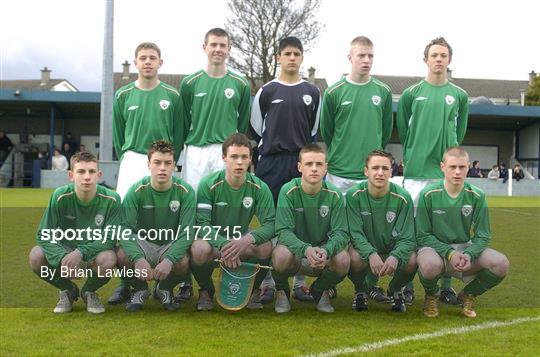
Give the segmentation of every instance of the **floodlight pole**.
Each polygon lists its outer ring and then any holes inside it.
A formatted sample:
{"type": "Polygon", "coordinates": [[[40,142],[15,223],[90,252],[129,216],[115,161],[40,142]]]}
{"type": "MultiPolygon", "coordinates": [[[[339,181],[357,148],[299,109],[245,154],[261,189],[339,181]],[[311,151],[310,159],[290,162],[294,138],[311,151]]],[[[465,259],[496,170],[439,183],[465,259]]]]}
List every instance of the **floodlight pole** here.
{"type": "Polygon", "coordinates": [[[112,113],[113,91],[113,34],[114,12],[114,0],[105,0],[105,5],[106,9],[105,14],[104,40],[103,51],[102,84],[100,114],[100,127],[99,160],[112,161],[113,140],[112,135],[112,113]]]}

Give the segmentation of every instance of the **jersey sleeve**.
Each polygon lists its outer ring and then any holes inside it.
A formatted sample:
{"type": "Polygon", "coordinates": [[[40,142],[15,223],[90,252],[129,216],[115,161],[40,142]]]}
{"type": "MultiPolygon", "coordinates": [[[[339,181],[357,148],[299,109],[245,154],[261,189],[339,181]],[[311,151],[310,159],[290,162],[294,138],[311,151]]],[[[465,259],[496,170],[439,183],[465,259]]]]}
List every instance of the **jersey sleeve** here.
{"type": "Polygon", "coordinates": [[[329,148],[334,134],[335,122],[335,111],[334,100],[332,94],[327,90],[323,97],[321,108],[320,125],[321,135],[323,140],[329,148]]]}
{"type": "Polygon", "coordinates": [[[145,257],[137,242],[137,234],[138,230],[137,226],[138,212],[138,204],[136,195],[133,188],[130,188],[127,193],[122,203],[122,219],[123,229],[129,229],[131,233],[128,238],[120,240],[120,245],[131,262],[135,262],[140,259],[145,257]]]}
{"type": "MultiPolygon", "coordinates": [[[[212,224],[213,195],[210,189],[210,182],[204,179],[200,184],[197,191],[196,224],[199,228],[198,232],[202,234],[206,237],[210,237],[209,244],[219,250],[228,243],[227,238],[219,234],[219,230],[215,228],[212,224]]],[[[195,239],[197,237],[190,237],[191,239],[195,239]]]]}
{"type": "Polygon", "coordinates": [[[464,252],[470,256],[472,261],[476,260],[487,247],[491,239],[491,233],[490,226],[488,209],[484,195],[482,195],[475,209],[473,217],[473,225],[472,229],[474,233],[472,240],[472,245],[465,249],[464,252]]]}
{"type": "Polygon", "coordinates": [[[121,98],[117,94],[113,102],[113,136],[114,146],[116,153],[117,158],[119,161],[122,157],[123,153],[122,149],[124,145],[125,141],[125,119],[122,110],[121,98]]]}
{"type": "Polygon", "coordinates": [[[37,235],[37,242],[45,256],[49,265],[56,267],[60,265],[61,261],[66,253],[65,249],[59,244],[53,242],[52,229],[59,228],[59,216],[58,207],[56,201],[56,195],[53,194],[39,224],[37,235]]]}
{"type": "Polygon", "coordinates": [[[257,142],[262,138],[263,124],[264,119],[263,112],[261,106],[261,99],[262,101],[261,95],[263,91],[263,86],[257,92],[255,96],[252,104],[251,113],[250,123],[252,131],[255,135],[254,135],[257,142]]]}
{"type": "Polygon", "coordinates": [[[261,190],[258,191],[258,201],[256,209],[256,215],[260,223],[260,227],[254,229],[251,233],[254,238],[256,246],[272,239],[275,234],[275,210],[273,198],[270,190],[267,185],[263,183],[261,190]]]}
{"type": "Polygon", "coordinates": [[[389,254],[393,256],[398,260],[400,266],[406,265],[412,253],[416,247],[416,241],[414,225],[413,210],[413,203],[411,198],[409,196],[407,203],[403,203],[399,211],[394,228],[391,234],[395,235],[396,243],[393,249],[389,254]]]}
{"type": "Polygon", "coordinates": [[[185,256],[193,241],[192,237],[189,237],[188,233],[195,223],[196,207],[196,202],[194,190],[190,187],[184,195],[181,207],[177,230],[180,232],[178,237],[172,244],[165,256],[170,262],[175,263],[181,260],[185,256]]]}
{"type": "Polygon", "coordinates": [[[238,132],[246,134],[250,121],[250,88],[249,84],[246,84],[243,89],[238,109],[238,132]]]}
{"type": "Polygon", "coordinates": [[[115,247],[115,242],[112,238],[112,227],[121,225],[121,213],[120,198],[118,195],[115,202],[111,203],[106,212],[104,222],[101,229],[102,234],[101,239],[92,241],[88,243],[79,245],[77,248],[82,254],[84,261],[88,261],[89,257],[93,257],[103,251],[111,250],[115,247]],[[108,225],[111,229],[110,231],[104,230],[108,225]]]}
{"type": "Polygon", "coordinates": [[[321,107],[321,95],[318,89],[317,88],[315,99],[316,97],[315,105],[312,117],[312,119],[311,124],[312,122],[311,136],[314,138],[313,141],[316,141],[315,137],[319,128],[320,115],[321,107]]]}
{"type": "Polygon", "coordinates": [[[183,111],[183,102],[180,96],[175,96],[175,101],[173,117],[173,125],[172,123],[173,131],[173,142],[175,153],[175,162],[178,161],[179,156],[182,150],[184,145],[184,141],[186,137],[184,120],[183,111]]]}
{"type": "Polygon", "coordinates": [[[329,258],[334,256],[346,248],[349,243],[349,237],[348,232],[346,210],[343,197],[340,193],[339,196],[336,200],[331,211],[331,230],[328,234],[328,241],[320,247],[326,250],[329,258]]]}
{"type": "Polygon", "coordinates": [[[392,102],[392,93],[388,91],[385,101],[383,109],[382,118],[382,141],[381,146],[384,150],[390,139],[392,133],[393,125],[392,102]]]}
{"type": "Polygon", "coordinates": [[[287,185],[284,185],[279,194],[277,207],[276,210],[276,234],[278,238],[278,243],[285,246],[296,256],[303,259],[305,256],[305,252],[311,245],[304,242],[296,236],[295,231],[294,207],[293,205],[292,198],[286,194],[286,189],[287,185]]]}
{"type": "Polygon", "coordinates": [[[400,98],[398,105],[398,109],[396,119],[396,126],[400,141],[404,146],[407,136],[409,121],[412,115],[412,95],[409,90],[405,90],[400,98]]]}
{"type": "Polygon", "coordinates": [[[456,133],[457,139],[458,144],[461,144],[465,136],[467,128],[468,122],[468,117],[469,107],[468,98],[467,94],[463,93],[462,94],[460,101],[459,111],[457,121],[456,133]]]}
{"type": "Polygon", "coordinates": [[[185,79],[181,82],[179,92],[180,90],[181,109],[180,114],[181,112],[181,123],[183,124],[182,131],[183,136],[182,143],[184,143],[188,136],[192,121],[191,109],[192,107],[193,94],[190,87],[185,79]]]}
{"type": "Polygon", "coordinates": [[[433,230],[430,212],[432,211],[431,199],[425,197],[423,191],[419,194],[418,204],[415,221],[417,240],[417,244],[419,248],[424,247],[424,246],[433,248],[441,257],[446,258],[451,251],[453,250],[451,246],[441,241],[434,235],[433,230]]]}
{"type": "Polygon", "coordinates": [[[377,252],[376,250],[367,239],[364,232],[362,217],[360,211],[361,211],[358,198],[356,198],[352,195],[352,191],[348,191],[346,197],[347,216],[349,231],[353,248],[359,253],[363,260],[367,261],[370,255],[377,252]]]}

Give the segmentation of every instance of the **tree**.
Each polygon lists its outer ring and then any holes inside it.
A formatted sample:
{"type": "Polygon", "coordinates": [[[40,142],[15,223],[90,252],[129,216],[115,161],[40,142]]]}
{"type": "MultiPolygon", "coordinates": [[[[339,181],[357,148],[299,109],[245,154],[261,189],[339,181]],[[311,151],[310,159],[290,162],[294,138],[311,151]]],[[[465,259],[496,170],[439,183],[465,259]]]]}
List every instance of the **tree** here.
{"type": "Polygon", "coordinates": [[[313,44],[323,27],[315,18],[322,0],[230,0],[227,5],[231,14],[227,19],[226,28],[230,35],[232,47],[230,63],[233,68],[247,76],[255,89],[257,78],[265,83],[275,78],[277,69],[277,58],[279,41],[283,38],[289,36],[295,36],[301,40],[305,51],[313,44]]]}
{"type": "Polygon", "coordinates": [[[530,85],[527,92],[525,96],[525,105],[530,106],[540,106],[540,76],[536,76],[533,81],[532,85],[530,85]]]}

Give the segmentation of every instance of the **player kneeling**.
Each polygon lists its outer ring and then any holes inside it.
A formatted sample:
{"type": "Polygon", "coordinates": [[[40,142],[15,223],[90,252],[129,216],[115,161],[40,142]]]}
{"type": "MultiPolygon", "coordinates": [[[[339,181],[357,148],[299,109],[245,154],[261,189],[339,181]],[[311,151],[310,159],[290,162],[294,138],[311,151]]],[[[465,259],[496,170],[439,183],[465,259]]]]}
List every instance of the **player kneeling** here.
{"type": "Polygon", "coordinates": [[[298,169],[302,176],[294,179],[283,186],[279,195],[276,217],[276,234],[278,238],[278,244],[274,249],[272,254],[273,276],[276,283],[276,294],[275,311],[279,313],[289,312],[291,308],[289,300],[290,291],[288,277],[293,276],[298,272],[310,276],[318,276],[310,288],[318,310],[324,312],[333,312],[334,308],[330,304],[328,290],[342,281],[349,270],[349,257],[346,250],[349,240],[347,232],[346,214],[342,195],[337,188],[323,180],[327,170],[326,152],[317,144],[308,144],[299,152],[298,169]]]}
{"type": "Polygon", "coordinates": [[[96,293],[98,289],[107,283],[112,275],[111,270],[116,266],[116,257],[113,250],[114,244],[112,232],[121,223],[120,198],[115,192],[97,184],[98,180],[101,176],[96,157],[88,152],[79,152],[71,157],[71,169],[68,173],[70,179],[73,183],[57,188],[52,195],[38,229],[37,238],[38,245],[33,248],[29,255],[29,263],[32,269],[42,279],[60,290],[58,303],[54,309],[54,313],[63,313],[72,311],[72,306],[79,296],[79,288],[69,279],[78,278],[87,278],[81,290],[81,296],[85,302],[87,311],[96,314],[103,313],[105,309],[96,293]]]}
{"type": "MultiPolygon", "coordinates": [[[[197,221],[198,237],[191,247],[191,266],[194,276],[200,287],[197,309],[201,311],[213,309],[214,286],[212,280],[212,273],[215,266],[214,259],[221,258],[226,268],[236,268],[244,261],[262,265],[268,265],[272,250],[271,240],[274,236],[275,209],[270,189],[264,182],[248,171],[251,161],[251,144],[248,138],[243,134],[236,133],[227,138],[222,145],[222,158],[225,164],[225,170],[217,171],[207,176],[200,182],[197,193],[197,221]],[[249,224],[255,215],[261,225],[257,229],[249,230],[249,224]]],[[[262,309],[259,287],[266,274],[266,270],[261,270],[255,277],[254,288],[247,309],[262,309]]]]}
{"type": "Polygon", "coordinates": [[[378,278],[386,275],[393,276],[388,289],[388,295],[392,300],[392,311],[401,312],[406,311],[402,289],[413,279],[416,272],[416,256],[414,252],[416,245],[414,232],[413,203],[409,193],[399,186],[389,181],[392,169],[392,155],[383,151],[375,150],[368,154],[365,164],[364,172],[368,180],[360,183],[348,190],[346,199],[349,228],[352,240],[352,245],[349,249],[350,265],[349,277],[355,286],[355,296],[353,300],[353,309],[357,311],[367,310],[367,290],[366,277],[370,273],[378,278]]]}
{"type": "Polygon", "coordinates": [[[157,281],[153,292],[154,298],[158,299],[166,310],[173,311],[179,309],[180,304],[174,301],[173,288],[186,277],[189,271],[189,260],[187,252],[191,244],[188,234],[194,224],[195,212],[195,193],[189,185],[180,179],[172,176],[175,167],[174,148],[170,143],[161,140],[153,143],[148,152],[148,167],[151,175],[142,179],[130,187],[123,201],[123,225],[133,233],[128,239],[122,239],[117,254],[119,267],[132,273],[123,277],[134,289],[130,299],[126,306],[126,311],[137,311],[141,309],[149,295],[147,282],[153,279],[157,281]]]}
{"type": "Polygon", "coordinates": [[[457,297],[462,304],[462,314],[467,317],[476,317],[474,306],[475,298],[499,284],[506,276],[509,265],[508,259],[502,254],[487,247],[491,238],[490,226],[485,196],[481,190],[465,181],[469,165],[469,158],[466,151],[458,146],[446,149],[441,166],[445,179],[424,188],[420,193],[416,219],[417,244],[419,248],[417,258],[420,280],[425,290],[424,314],[428,317],[438,317],[438,292],[437,282],[441,275],[445,273],[461,279],[467,284],[457,297]]]}

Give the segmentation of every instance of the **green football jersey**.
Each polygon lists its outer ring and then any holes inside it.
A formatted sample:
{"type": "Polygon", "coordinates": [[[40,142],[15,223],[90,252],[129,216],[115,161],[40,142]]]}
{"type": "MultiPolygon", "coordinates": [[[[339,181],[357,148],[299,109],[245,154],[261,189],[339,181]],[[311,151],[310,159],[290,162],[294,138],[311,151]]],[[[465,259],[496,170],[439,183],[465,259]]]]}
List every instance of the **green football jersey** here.
{"type": "Polygon", "coordinates": [[[238,239],[249,230],[249,224],[255,214],[261,226],[251,231],[257,245],[271,240],[274,236],[275,210],[272,195],[267,185],[253,174],[247,172],[246,181],[239,189],[234,189],[225,181],[225,170],[221,170],[207,176],[201,180],[197,193],[197,224],[200,236],[204,237],[215,249],[220,249],[232,239],[238,239]]]}
{"type": "Polygon", "coordinates": [[[132,263],[145,256],[137,243],[137,239],[145,239],[157,245],[165,245],[173,242],[165,255],[172,263],[176,263],[184,257],[192,243],[193,237],[188,236],[195,221],[195,209],[196,203],[193,189],[179,178],[173,177],[173,185],[169,190],[161,192],[153,189],[150,182],[151,178],[147,176],[130,187],[123,201],[123,225],[133,232],[131,239],[121,240],[120,244],[132,263]]]}
{"type": "Polygon", "coordinates": [[[433,85],[424,80],[406,89],[399,100],[396,124],[400,140],[403,146],[403,154],[404,174],[405,178],[418,178],[425,179],[442,178],[443,174],[439,167],[445,150],[450,147],[460,145],[466,133],[468,118],[468,95],[463,89],[450,82],[439,86],[433,85]]]}
{"type": "Polygon", "coordinates": [[[181,101],[179,93],[175,88],[161,82],[153,90],[142,90],[136,87],[135,81],[117,90],[113,104],[113,135],[115,151],[119,159],[127,151],[132,151],[142,154],[146,154],[151,143],[157,140],[166,140],[174,145],[176,156],[180,153],[184,144],[183,139],[185,134],[183,132],[184,126],[181,120],[181,101]]]}
{"type": "Polygon", "coordinates": [[[250,87],[246,79],[229,70],[225,76],[220,78],[210,77],[203,69],[183,79],[180,88],[183,105],[183,111],[186,140],[187,145],[203,146],[211,144],[222,143],[227,137],[236,132],[245,133],[249,122],[250,114],[250,87]]]}
{"type": "Polygon", "coordinates": [[[444,187],[444,181],[442,180],[425,187],[420,193],[415,222],[418,247],[426,246],[434,248],[441,257],[447,257],[453,249],[449,244],[459,244],[471,241],[472,245],[463,251],[471,256],[471,260],[475,260],[489,244],[491,237],[488,209],[486,203],[485,194],[478,188],[466,182],[462,191],[456,198],[450,197],[444,187]]]}
{"type": "Polygon", "coordinates": [[[56,189],[50,198],[48,206],[40,222],[37,234],[37,242],[42,249],[49,264],[54,267],[59,266],[66,252],[63,246],[79,250],[84,261],[92,260],[99,253],[103,251],[113,249],[115,242],[114,232],[121,227],[121,199],[117,193],[97,184],[96,196],[90,202],[83,202],[76,196],[74,184],[69,184],[56,189]]]}
{"type": "Polygon", "coordinates": [[[317,246],[327,251],[328,257],[332,257],[346,248],[349,242],[346,213],[343,197],[339,190],[324,180],[321,191],[315,195],[309,195],[304,192],[301,186],[301,178],[295,178],[283,186],[280,192],[276,212],[276,232],[279,244],[285,245],[296,257],[304,258],[306,249],[317,246]]]}
{"type": "Polygon", "coordinates": [[[363,168],[365,159],[369,152],[376,149],[383,149],[389,141],[393,127],[392,110],[392,96],[390,88],[379,80],[372,78],[365,84],[352,83],[345,77],[327,89],[323,98],[320,123],[321,135],[328,148],[328,172],[334,175],[350,179],[365,179],[363,168]]]}
{"type": "Polygon", "coordinates": [[[390,181],[390,191],[382,198],[373,198],[368,191],[368,181],[363,181],[348,190],[346,198],[347,214],[352,244],[366,262],[370,255],[374,253],[391,255],[397,258],[400,266],[407,264],[411,254],[416,249],[416,240],[414,228],[413,207],[412,199],[406,190],[390,181]]]}

